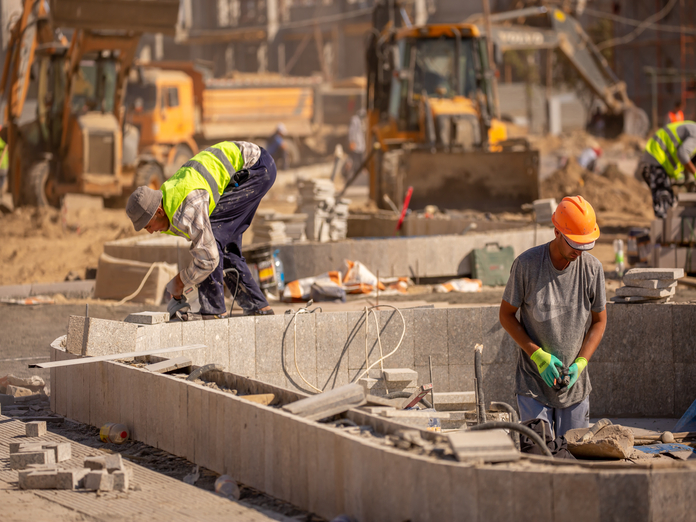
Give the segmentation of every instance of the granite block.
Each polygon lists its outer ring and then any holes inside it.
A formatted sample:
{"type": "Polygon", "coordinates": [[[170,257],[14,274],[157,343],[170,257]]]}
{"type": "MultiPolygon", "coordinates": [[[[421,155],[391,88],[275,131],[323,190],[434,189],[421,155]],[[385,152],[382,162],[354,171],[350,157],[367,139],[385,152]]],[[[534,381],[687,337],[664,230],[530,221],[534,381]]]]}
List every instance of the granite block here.
{"type": "Polygon", "coordinates": [[[365,325],[365,312],[347,312],[347,339],[346,343],[348,347],[348,364],[349,370],[365,369],[367,339],[365,325]]]}
{"type": "Polygon", "coordinates": [[[573,520],[578,522],[604,520],[600,508],[597,475],[591,472],[580,472],[576,469],[571,472],[559,471],[552,474],[553,490],[553,520],[560,520],[567,518],[569,513],[573,514],[573,520]]]}
{"type": "Polygon", "coordinates": [[[64,443],[48,443],[42,445],[42,449],[46,450],[50,450],[54,452],[54,459],[56,463],[66,461],[72,458],[71,444],[68,442],[64,443]]]}
{"type": "Polygon", "coordinates": [[[231,396],[222,398],[223,414],[221,418],[224,437],[223,443],[225,449],[223,455],[222,464],[224,473],[229,475],[238,481],[242,481],[241,469],[240,465],[241,453],[240,435],[242,428],[240,422],[239,411],[241,407],[240,400],[231,396]]]}
{"type": "MultiPolygon", "coordinates": [[[[147,438],[148,410],[149,397],[146,395],[147,383],[151,376],[146,370],[134,369],[131,374],[131,379],[130,384],[132,388],[133,425],[131,427],[131,439],[145,442],[147,438]]],[[[176,453],[178,456],[182,453],[176,453]]]]}
{"type": "Polygon", "coordinates": [[[349,372],[347,368],[336,368],[332,369],[317,370],[317,379],[318,387],[324,391],[330,390],[344,385],[349,384],[349,372]]]}
{"type": "Polygon", "coordinates": [[[512,494],[515,474],[505,469],[483,468],[476,471],[478,496],[477,501],[479,520],[516,520],[517,518],[512,494]]]}
{"type": "Polygon", "coordinates": [[[515,520],[524,521],[554,520],[553,511],[554,502],[552,484],[552,474],[544,470],[528,471],[515,470],[512,474],[513,480],[511,496],[514,510],[517,516],[515,520]]]}
{"type": "Polygon", "coordinates": [[[56,489],[58,484],[58,470],[36,470],[29,473],[20,475],[19,480],[19,487],[22,489],[56,489]]]}
{"type": "Polygon", "coordinates": [[[47,434],[47,426],[45,421],[34,421],[32,422],[26,422],[25,426],[26,437],[41,437],[47,434]]]}
{"type": "Polygon", "coordinates": [[[33,464],[45,465],[50,464],[55,464],[55,453],[50,450],[40,450],[42,451],[24,452],[10,454],[9,463],[10,469],[17,470],[25,469],[28,465],[33,464]]]}
{"type": "Polygon", "coordinates": [[[90,317],[86,318],[82,316],[71,316],[68,327],[68,337],[67,350],[72,354],[95,356],[133,351],[138,333],[138,325],[121,321],[114,321],[90,317]]]}
{"type": "Polygon", "coordinates": [[[680,418],[686,411],[696,397],[696,364],[685,364],[679,363],[674,365],[674,387],[675,391],[674,404],[674,413],[672,416],[680,418]]]}
{"type": "Polygon", "coordinates": [[[672,317],[671,324],[673,360],[676,363],[690,363],[696,360],[696,346],[692,339],[693,332],[696,325],[696,306],[689,304],[675,304],[670,307],[672,312],[672,317]]]}
{"type": "Polygon", "coordinates": [[[423,502],[414,506],[414,520],[456,520],[452,512],[453,508],[451,498],[454,487],[449,479],[449,475],[440,462],[429,459],[419,459],[416,486],[416,490],[423,493],[423,502]]]}
{"type": "MultiPolygon", "coordinates": [[[[178,420],[179,416],[174,387],[177,383],[172,381],[175,377],[169,377],[165,375],[157,374],[152,376],[156,383],[159,400],[157,404],[157,420],[161,425],[161,429],[159,430],[158,447],[168,452],[173,453],[175,448],[176,429],[171,428],[179,425],[178,420]]],[[[203,463],[198,464],[205,465],[203,463]]]]}
{"type": "Polygon", "coordinates": [[[483,337],[481,327],[481,308],[447,308],[448,355],[448,360],[450,365],[474,364],[474,345],[483,343],[483,337]]]}
{"type": "Polygon", "coordinates": [[[71,469],[67,470],[57,470],[57,480],[56,489],[67,490],[72,490],[82,486],[84,478],[89,471],[86,469],[71,469]]]}
{"type": "Polygon", "coordinates": [[[208,469],[212,469],[210,459],[210,451],[212,444],[211,436],[215,434],[211,431],[210,416],[210,391],[208,387],[203,387],[200,391],[200,427],[196,433],[197,438],[195,451],[196,459],[196,463],[208,469]]]}
{"type": "Polygon", "coordinates": [[[599,500],[599,511],[604,519],[619,522],[634,522],[654,520],[650,516],[650,486],[651,478],[648,473],[637,471],[628,471],[611,470],[597,473],[597,485],[599,500]]]}
{"type": "Polygon", "coordinates": [[[137,351],[135,352],[157,349],[161,348],[161,324],[146,325],[138,324],[137,327],[137,334],[135,347],[128,351],[137,351]]]}
{"type": "Polygon", "coordinates": [[[94,471],[88,473],[84,478],[84,488],[93,491],[112,491],[114,487],[114,480],[113,476],[104,470],[94,471]]]}
{"type": "Polygon", "coordinates": [[[448,350],[447,311],[442,309],[413,309],[412,321],[414,336],[414,349],[415,359],[414,363],[416,367],[428,365],[428,357],[432,355],[432,362],[433,366],[444,366],[448,364],[448,350]]]}
{"type": "Polygon", "coordinates": [[[377,335],[377,325],[374,320],[376,316],[379,326],[379,340],[382,346],[382,356],[389,354],[396,348],[403,334],[403,339],[396,353],[384,360],[383,364],[385,368],[413,368],[415,359],[414,352],[413,310],[402,310],[403,320],[396,311],[389,309],[383,309],[370,314],[367,331],[368,343],[368,348],[370,352],[370,365],[380,358],[380,353],[377,335]],[[404,322],[406,329],[404,334],[404,322]]]}
{"type": "MultiPolygon", "coordinates": [[[[205,344],[204,321],[192,321],[182,322],[182,345],[205,344]]],[[[191,357],[193,366],[203,366],[207,363],[206,359],[207,353],[207,349],[190,350],[180,354],[191,357]]]]}
{"type": "Polygon", "coordinates": [[[462,391],[473,391],[475,388],[474,383],[475,373],[473,364],[465,365],[457,365],[449,364],[449,388],[451,392],[462,391]]]}
{"type": "MultiPolygon", "coordinates": [[[[183,323],[178,321],[177,322],[165,323],[160,326],[160,346],[163,348],[169,348],[183,345],[183,323]]],[[[164,357],[173,358],[191,354],[180,352],[168,352],[164,357]]]]}
{"type": "Polygon", "coordinates": [[[216,363],[222,365],[225,371],[229,371],[229,354],[228,350],[229,338],[228,328],[229,320],[227,317],[222,319],[208,320],[203,321],[204,327],[204,343],[207,347],[206,352],[206,364],[216,363]]]}
{"type": "MultiPolygon", "coordinates": [[[[630,387],[637,390],[634,401],[638,409],[637,415],[643,417],[664,417],[679,416],[679,414],[673,415],[675,411],[675,396],[684,394],[686,390],[676,386],[675,365],[671,364],[657,364],[648,362],[641,364],[642,372],[636,375],[639,386],[630,387]]],[[[696,396],[691,394],[690,398],[694,399],[696,396]]]]}
{"type": "Polygon", "coordinates": [[[126,317],[125,322],[127,322],[145,325],[151,325],[165,323],[169,320],[169,312],[153,311],[145,311],[141,312],[131,313],[126,317]]]}
{"type": "Polygon", "coordinates": [[[113,490],[117,491],[124,492],[128,491],[129,487],[129,474],[125,471],[117,471],[111,474],[113,481],[113,490]]]}
{"type": "Polygon", "coordinates": [[[287,389],[295,389],[295,387],[290,385],[287,377],[285,373],[275,373],[267,374],[261,373],[263,374],[257,374],[256,379],[262,382],[269,384],[287,389]]]}
{"type": "Polygon", "coordinates": [[[479,516],[478,499],[479,495],[477,474],[480,471],[472,466],[458,464],[447,467],[452,486],[452,493],[450,501],[452,505],[452,514],[453,520],[459,520],[463,521],[467,520],[476,521],[481,520],[479,516]]]}
{"type": "Polygon", "coordinates": [[[300,314],[294,315],[288,314],[284,316],[285,326],[282,349],[283,353],[283,370],[291,387],[310,393],[314,391],[304,380],[317,387],[316,370],[316,333],[315,314],[300,314]]]}
{"type": "Polygon", "coordinates": [[[482,369],[484,396],[487,405],[494,401],[501,401],[512,405],[516,403],[515,394],[515,374],[516,368],[514,364],[496,364],[492,365],[484,365],[482,369]]]}
{"type": "MultiPolygon", "coordinates": [[[[449,370],[447,366],[433,366],[432,371],[433,376],[432,377],[433,390],[437,392],[447,392],[451,391],[449,381],[449,370]]],[[[419,385],[430,383],[430,377],[429,366],[418,366],[415,368],[419,375],[417,383],[419,385]]]]}
{"type": "Polygon", "coordinates": [[[696,492],[693,487],[693,483],[690,479],[690,472],[686,470],[653,470],[650,474],[650,494],[649,498],[650,508],[646,519],[652,521],[691,520],[692,507],[696,504],[696,492]]]}
{"type": "Polygon", "coordinates": [[[229,372],[248,377],[255,378],[256,374],[256,322],[253,316],[246,317],[234,317],[229,320],[228,335],[229,372]]]}
{"type": "Polygon", "coordinates": [[[308,504],[311,511],[319,513],[339,513],[343,511],[336,505],[342,505],[343,490],[340,486],[342,485],[340,473],[341,468],[337,467],[337,463],[340,463],[341,456],[335,453],[335,431],[319,426],[314,430],[316,439],[315,446],[316,450],[314,456],[310,455],[310,459],[308,482],[309,495],[308,504]],[[325,455],[328,457],[319,459],[318,455],[325,455]]]}
{"type": "Polygon", "coordinates": [[[285,317],[280,315],[274,315],[272,316],[255,316],[255,323],[256,349],[256,373],[257,377],[262,374],[276,374],[283,373],[283,342],[285,330],[285,317]]]}
{"type": "Polygon", "coordinates": [[[199,457],[199,451],[198,447],[201,441],[201,432],[208,427],[201,424],[201,406],[203,389],[197,385],[191,384],[186,384],[187,398],[187,430],[186,447],[185,454],[186,458],[192,462],[196,462],[199,457]]]}
{"type": "Polygon", "coordinates": [[[483,364],[497,364],[508,363],[516,361],[517,353],[517,345],[504,330],[499,320],[499,306],[483,306],[481,309],[481,327],[483,338],[483,347],[482,358],[483,364]]]}
{"type": "Polygon", "coordinates": [[[684,272],[683,268],[632,268],[626,272],[623,278],[624,281],[642,280],[649,279],[678,279],[684,276],[684,272]]]}
{"type": "Polygon", "coordinates": [[[332,370],[339,368],[348,369],[347,320],[347,312],[334,312],[332,313],[323,313],[315,314],[316,330],[317,370],[332,370]]]}
{"type": "MultiPolygon", "coordinates": [[[[93,426],[101,426],[109,421],[106,415],[106,404],[108,388],[108,381],[107,366],[111,363],[103,362],[98,362],[86,365],[88,373],[90,394],[89,397],[89,423],[93,426]]],[[[136,396],[138,391],[136,387],[136,396]]]]}

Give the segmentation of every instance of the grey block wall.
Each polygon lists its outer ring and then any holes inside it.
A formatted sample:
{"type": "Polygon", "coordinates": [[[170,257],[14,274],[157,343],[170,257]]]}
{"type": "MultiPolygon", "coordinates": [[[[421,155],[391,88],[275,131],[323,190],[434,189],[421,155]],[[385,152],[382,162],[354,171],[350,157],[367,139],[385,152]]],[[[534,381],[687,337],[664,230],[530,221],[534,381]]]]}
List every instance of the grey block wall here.
{"type": "MultiPolygon", "coordinates": [[[[634,463],[629,469],[605,464],[600,466],[557,463],[547,466],[530,464],[474,465],[430,458],[378,444],[366,438],[297,417],[276,408],[255,404],[242,398],[180,379],[113,362],[102,362],[56,369],[55,412],[98,427],[105,422],[119,422],[128,425],[132,438],[183,457],[195,463],[329,519],[345,513],[359,521],[399,522],[516,520],[521,522],[542,520],[564,522],[570,518],[592,521],[615,521],[688,520],[693,509],[694,468],[686,463],[675,463],[669,470],[634,463]]],[[[53,361],[72,356],[54,343],[51,350],[53,361]]],[[[238,378],[228,373],[226,383],[232,387],[238,378]]]]}
{"type": "MultiPolygon", "coordinates": [[[[383,362],[384,368],[410,368],[418,371],[418,385],[429,382],[428,358],[432,356],[434,388],[439,392],[473,391],[474,363],[473,351],[476,344],[483,344],[483,379],[486,400],[515,404],[514,385],[516,362],[520,350],[498,322],[499,306],[479,306],[463,308],[410,309],[399,312],[385,308],[366,318],[364,312],[341,312],[288,315],[264,316],[142,326],[122,322],[70,317],[66,355],[102,354],[107,348],[119,353],[190,344],[206,344],[206,349],[186,352],[195,365],[218,363],[227,371],[293,390],[314,393],[313,386],[321,390],[331,389],[356,380],[366,370],[366,356],[371,365],[382,356],[394,351],[400,339],[405,321],[406,329],[400,348],[383,362]]],[[[696,304],[609,305],[607,332],[587,369],[592,383],[591,416],[624,416],[680,417],[696,397],[696,347],[690,337],[696,326],[696,304]]]]}

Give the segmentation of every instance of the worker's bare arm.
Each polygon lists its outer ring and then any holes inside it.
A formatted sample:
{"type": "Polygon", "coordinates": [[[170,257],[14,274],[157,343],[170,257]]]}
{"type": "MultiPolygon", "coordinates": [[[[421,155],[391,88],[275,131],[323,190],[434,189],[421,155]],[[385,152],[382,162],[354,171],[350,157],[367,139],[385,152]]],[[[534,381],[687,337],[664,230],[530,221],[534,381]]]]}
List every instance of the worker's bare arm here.
{"type": "Polygon", "coordinates": [[[591,325],[586,335],[579,353],[577,357],[583,357],[588,361],[589,361],[602,339],[607,323],[607,316],[606,309],[600,312],[592,312],[592,320],[591,325]]]}
{"type": "Polygon", "coordinates": [[[518,309],[506,301],[502,299],[499,315],[499,319],[502,326],[521,348],[530,356],[540,348],[531,339],[521,324],[516,317],[516,313],[518,309]]]}
{"type": "Polygon", "coordinates": [[[696,166],[692,163],[694,162],[689,161],[689,162],[685,164],[685,169],[691,174],[696,174],[696,166]]]}

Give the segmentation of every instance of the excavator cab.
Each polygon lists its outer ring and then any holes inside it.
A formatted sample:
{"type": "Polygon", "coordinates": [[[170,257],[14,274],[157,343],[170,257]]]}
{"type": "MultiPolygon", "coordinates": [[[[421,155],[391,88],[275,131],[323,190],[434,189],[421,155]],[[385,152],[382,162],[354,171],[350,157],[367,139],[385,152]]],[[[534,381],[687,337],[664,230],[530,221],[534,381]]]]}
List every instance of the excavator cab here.
{"type": "Polygon", "coordinates": [[[414,208],[435,205],[448,209],[515,210],[522,204],[538,199],[538,152],[530,150],[526,142],[507,140],[506,126],[494,117],[497,112],[493,92],[493,76],[490,70],[485,41],[476,26],[469,24],[439,24],[412,26],[404,12],[391,1],[376,2],[373,18],[374,29],[367,52],[367,102],[368,120],[367,141],[373,149],[369,164],[371,198],[382,208],[387,208],[388,200],[402,201],[409,187],[413,187],[411,203],[414,208]]]}

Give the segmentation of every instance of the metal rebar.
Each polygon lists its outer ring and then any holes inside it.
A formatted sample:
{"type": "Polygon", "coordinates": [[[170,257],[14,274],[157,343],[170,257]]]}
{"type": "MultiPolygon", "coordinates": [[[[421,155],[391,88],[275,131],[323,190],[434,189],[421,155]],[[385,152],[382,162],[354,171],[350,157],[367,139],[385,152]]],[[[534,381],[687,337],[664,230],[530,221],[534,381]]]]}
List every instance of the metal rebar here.
{"type": "MultiPolygon", "coordinates": [[[[432,361],[432,356],[429,356],[429,373],[430,383],[433,384],[433,380],[432,361]]],[[[434,409],[435,402],[434,399],[434,384],[430,391],[431,403],[432,404],[434,409]]]]}
{"type": "Polygon", "coordinates": [[[478,343],[475,347],[475,372],[477,396],[477,420],[479,424],[486,423],[486,410],[483,390],[482,367],[482,353],[483,345],[478,343]]]}

